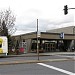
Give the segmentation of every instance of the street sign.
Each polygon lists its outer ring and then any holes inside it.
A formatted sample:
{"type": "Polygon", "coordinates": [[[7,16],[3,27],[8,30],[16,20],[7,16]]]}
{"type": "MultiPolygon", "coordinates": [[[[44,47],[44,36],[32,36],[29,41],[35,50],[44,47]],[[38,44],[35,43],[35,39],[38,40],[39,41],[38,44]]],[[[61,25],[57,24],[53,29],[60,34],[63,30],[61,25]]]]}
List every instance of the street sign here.
{"type": "Polygon", "coordinates": [[[60,34],[60,38],[63,39],[64,39],[64,32],[61,32],[60,34]]]}

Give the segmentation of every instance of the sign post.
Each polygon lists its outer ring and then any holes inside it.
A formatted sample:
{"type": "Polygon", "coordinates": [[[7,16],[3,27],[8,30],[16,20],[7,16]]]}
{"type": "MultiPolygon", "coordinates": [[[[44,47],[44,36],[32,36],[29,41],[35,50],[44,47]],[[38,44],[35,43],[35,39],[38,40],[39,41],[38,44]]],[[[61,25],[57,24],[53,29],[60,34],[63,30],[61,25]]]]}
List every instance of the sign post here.
{"type": "Polygon", "coordinates": [[[39,54],[38,43],[38,18],[37,21],[37,49],[38,59],[39,61],[39,54]]]}

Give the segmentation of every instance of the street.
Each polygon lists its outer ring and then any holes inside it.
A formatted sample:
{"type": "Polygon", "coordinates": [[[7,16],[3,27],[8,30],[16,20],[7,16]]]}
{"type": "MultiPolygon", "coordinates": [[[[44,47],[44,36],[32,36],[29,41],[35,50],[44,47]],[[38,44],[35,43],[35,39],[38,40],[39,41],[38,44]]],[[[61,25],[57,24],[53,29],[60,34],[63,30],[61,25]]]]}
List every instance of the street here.
{"type": "MultiPolygon", "coordinates": [[[[33,56],[29,57],[31,56],[27,57],[25,56],[22,56],[18,57],[10,57],[0,58],[0,62],[8,62],[17,61],[21,61],[34,60],[38,60],[38,57],[37,56],[33,56]]],[[[53,59],[51,60],[56,59],[68,59],[72,56],[69,57],[60,55],[48,55],[46,56],[39,56],[39,60],[46,60],[51,59],[49,60],[53,59]]]]}
{"type": "Polygon", "coordinates": [[[75,61],[61,61],[59,62],[53,62],[39,63],[28,64],[24,64],[10,65],[0,65],[0,75],[75,75],[75,68],[74,70],[75,64],[74,65],[75,61]]]}
{"type": "MultiPolygon", "coordinates": [[[[42,62],[36,63],[38,62],[32,63],[28,63],[18,64],[4,65],[0,65],[0,75],[75,75],[75,61],[70,59],[73,58],[74,55],[72,53],[72,57],[71,55],[56,55],[44,56],[40,56],[40,60],[38,61],[43,60],[55,60],[55,61],[46,61],[48,62],[44,61],[46,62],[42,62]],[[69,60],[62,61],[62,59],[67,59],[69,60]],[[55,59],[60,59],[60,61],[56,61],[57,60],[55,59]],[[70,57],[67,57],[68,56],[70,57]]],[[[37,60],[37,56],[26,57],[22,56],[24,57],[12,57],[4,58],[0,58],[0,63],[7,62],[12,62],[15,61],[13,62],[27,61],[31,60],[32,61],[37,60]]]]}

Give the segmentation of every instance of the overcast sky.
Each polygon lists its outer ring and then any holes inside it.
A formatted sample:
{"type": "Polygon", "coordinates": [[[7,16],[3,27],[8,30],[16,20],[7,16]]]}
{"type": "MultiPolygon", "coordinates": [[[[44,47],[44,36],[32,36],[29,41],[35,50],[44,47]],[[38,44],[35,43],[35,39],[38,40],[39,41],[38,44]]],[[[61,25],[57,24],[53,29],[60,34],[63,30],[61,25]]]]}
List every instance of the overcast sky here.
{"type": "Polygon", "coordinates": [[[15,28],[16,26],[17,30],[14,35],[22,34],[30,32],[36,31],[36,22],[38,18],[39,22],[39,31],[44,31],[57,28],[68,26],[74,26],[74,16],[75,10],[69,10],[68,15],[64,15],[64,10],[63,12],[64,5],[68,5],[68,8],[75,8],[75,0],[0,0],[0,9],[2,10],[10,8],[16,17],[15,28]]]}

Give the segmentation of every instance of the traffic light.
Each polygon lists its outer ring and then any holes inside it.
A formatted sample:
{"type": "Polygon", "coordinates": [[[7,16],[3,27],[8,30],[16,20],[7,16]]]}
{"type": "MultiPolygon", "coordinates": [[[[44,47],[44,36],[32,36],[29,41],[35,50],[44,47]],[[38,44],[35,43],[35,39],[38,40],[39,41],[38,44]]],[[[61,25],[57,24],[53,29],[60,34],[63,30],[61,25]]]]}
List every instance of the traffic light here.
{"type": "Polygon", "coordinates": [[[65,15],[68,14],[68,6],[66,4],[64,7],[64,13],[65,15]]]}

